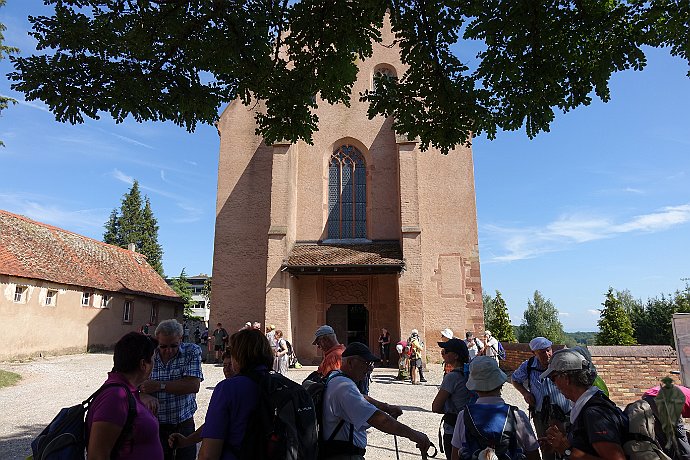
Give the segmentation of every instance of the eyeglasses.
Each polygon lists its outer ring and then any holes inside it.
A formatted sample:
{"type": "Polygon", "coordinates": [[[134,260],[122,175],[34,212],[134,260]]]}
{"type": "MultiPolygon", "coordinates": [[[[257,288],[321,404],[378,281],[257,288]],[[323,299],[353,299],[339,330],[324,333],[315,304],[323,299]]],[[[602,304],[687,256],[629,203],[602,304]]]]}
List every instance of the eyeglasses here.
{"type": "Polygon", "coordinates": [[[179,346],[179,344],[175,343],[177,344],[163,345],[159,345],[157,346],[161,349],[165,349],[170,348],[172,349],[180,347],[179,346]]]}

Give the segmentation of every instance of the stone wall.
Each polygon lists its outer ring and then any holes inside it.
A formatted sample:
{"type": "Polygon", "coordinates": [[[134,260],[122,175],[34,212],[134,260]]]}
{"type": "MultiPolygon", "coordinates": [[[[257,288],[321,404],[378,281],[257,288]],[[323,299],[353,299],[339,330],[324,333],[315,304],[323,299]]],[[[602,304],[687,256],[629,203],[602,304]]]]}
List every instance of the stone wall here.
{"type": "MultiPolygon", "coordinates": [[[[640,345],[638,346],[589,346],[588,349],[592,355],[592,360],[596,367],[599,374],[608,386],[611,399],[620,406],[624,406],[640,397],[645,390],[659,384],[662,377],[671,376],[677,384],[681,384],[679,375],[672,375],[671,371],[680,370],[676,352],[670,346],[652,345],[640,345]]],[[[502,343],[507,353],[507,359],[500,363],[502,369],[508,372],[515,370],[522,362],[532,356],[528,344],[520,343],[502,343]]],[[[564,345],[554,345],[554,350],[561,349],[564,345]]]]}

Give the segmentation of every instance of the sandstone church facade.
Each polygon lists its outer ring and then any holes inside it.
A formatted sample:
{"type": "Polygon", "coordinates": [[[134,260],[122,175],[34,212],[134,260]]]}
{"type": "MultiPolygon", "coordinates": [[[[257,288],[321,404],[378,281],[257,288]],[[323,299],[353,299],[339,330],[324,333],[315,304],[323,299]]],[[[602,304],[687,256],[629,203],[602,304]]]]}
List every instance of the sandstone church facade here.
{"type": "MultiPolygon", "coordinates": [[[[389,330],[395,343],[416,327],[432,350],[440,336],[439,331],[449,326],[459,336],[465,329],[477,332],[483,327],[483,317],[472,153],[470,148],[458,147],[446,156],[432,149],[422,153],[417,143],[396,135],[392,128],[392,119],[366,117],[367,104],[358,101],[358,93],[372,88],[376,72],[400,77],[404,71],[397,48],[375,45],[372,57],[360,62],[351,108],[318,101],[319,130],[313,136],[314,145],[279,143],[267,146],[255,132],[254,110],[236,101],[228,106],[219,119],[220,151],[217,199],[211,319],[211,329],[218,322],[235,331],[247,321],[275,324],[293,344],[303,364],[320,360],[316,347],[311,345],[314,330],[323,323],[333,326],[341,342],[362,341],[376,351],[381,327],[389,330]]],[[[384,45],[395,41],[387,23],[382,32],[384,45]]]]}

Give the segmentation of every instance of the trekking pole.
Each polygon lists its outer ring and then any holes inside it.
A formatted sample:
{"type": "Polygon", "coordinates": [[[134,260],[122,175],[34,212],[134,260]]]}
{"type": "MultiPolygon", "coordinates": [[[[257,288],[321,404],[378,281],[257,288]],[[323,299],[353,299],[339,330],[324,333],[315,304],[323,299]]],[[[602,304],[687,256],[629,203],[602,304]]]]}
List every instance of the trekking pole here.
{"type": "Polygon", "coordinates": [[[421,451],[421,455],[423,460],[425,460],[429,458],[434,458],[438,455],[438,451],[435,445],[434,445],[432,441],[430,444],[430,448],[433,448],[433,453],[429,454],[428,451],[421,451]]]}
{"type": "Polygon", "coordinates": [[[396,460],[400,460],[398,446],[397,436],[395,434],[394,436],[394,440],[396,455],[396,460]]]}

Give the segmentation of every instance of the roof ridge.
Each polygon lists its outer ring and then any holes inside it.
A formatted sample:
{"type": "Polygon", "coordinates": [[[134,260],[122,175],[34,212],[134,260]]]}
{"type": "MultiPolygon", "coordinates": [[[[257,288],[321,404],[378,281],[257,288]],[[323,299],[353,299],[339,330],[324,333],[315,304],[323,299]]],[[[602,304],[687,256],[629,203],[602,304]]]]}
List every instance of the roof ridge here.
{"type": "MultiPolygon", "coordinates": [[[[0,209],[0,214],[4,214],[10,217],[16,218],[35,225],[45,228],[49,230],[71,234],[83,239],[87,239],[99,244],[118,249],[118,250],[130,253],[129,249],[112,244],[107,243],[66,229],[42,222],[34,220],[23,215],[17,214],[4,210],[0,209]]],[[[134,251],[136,253],[146,258],[148,263],[148,259],[145,254],[134,251]]]]}

